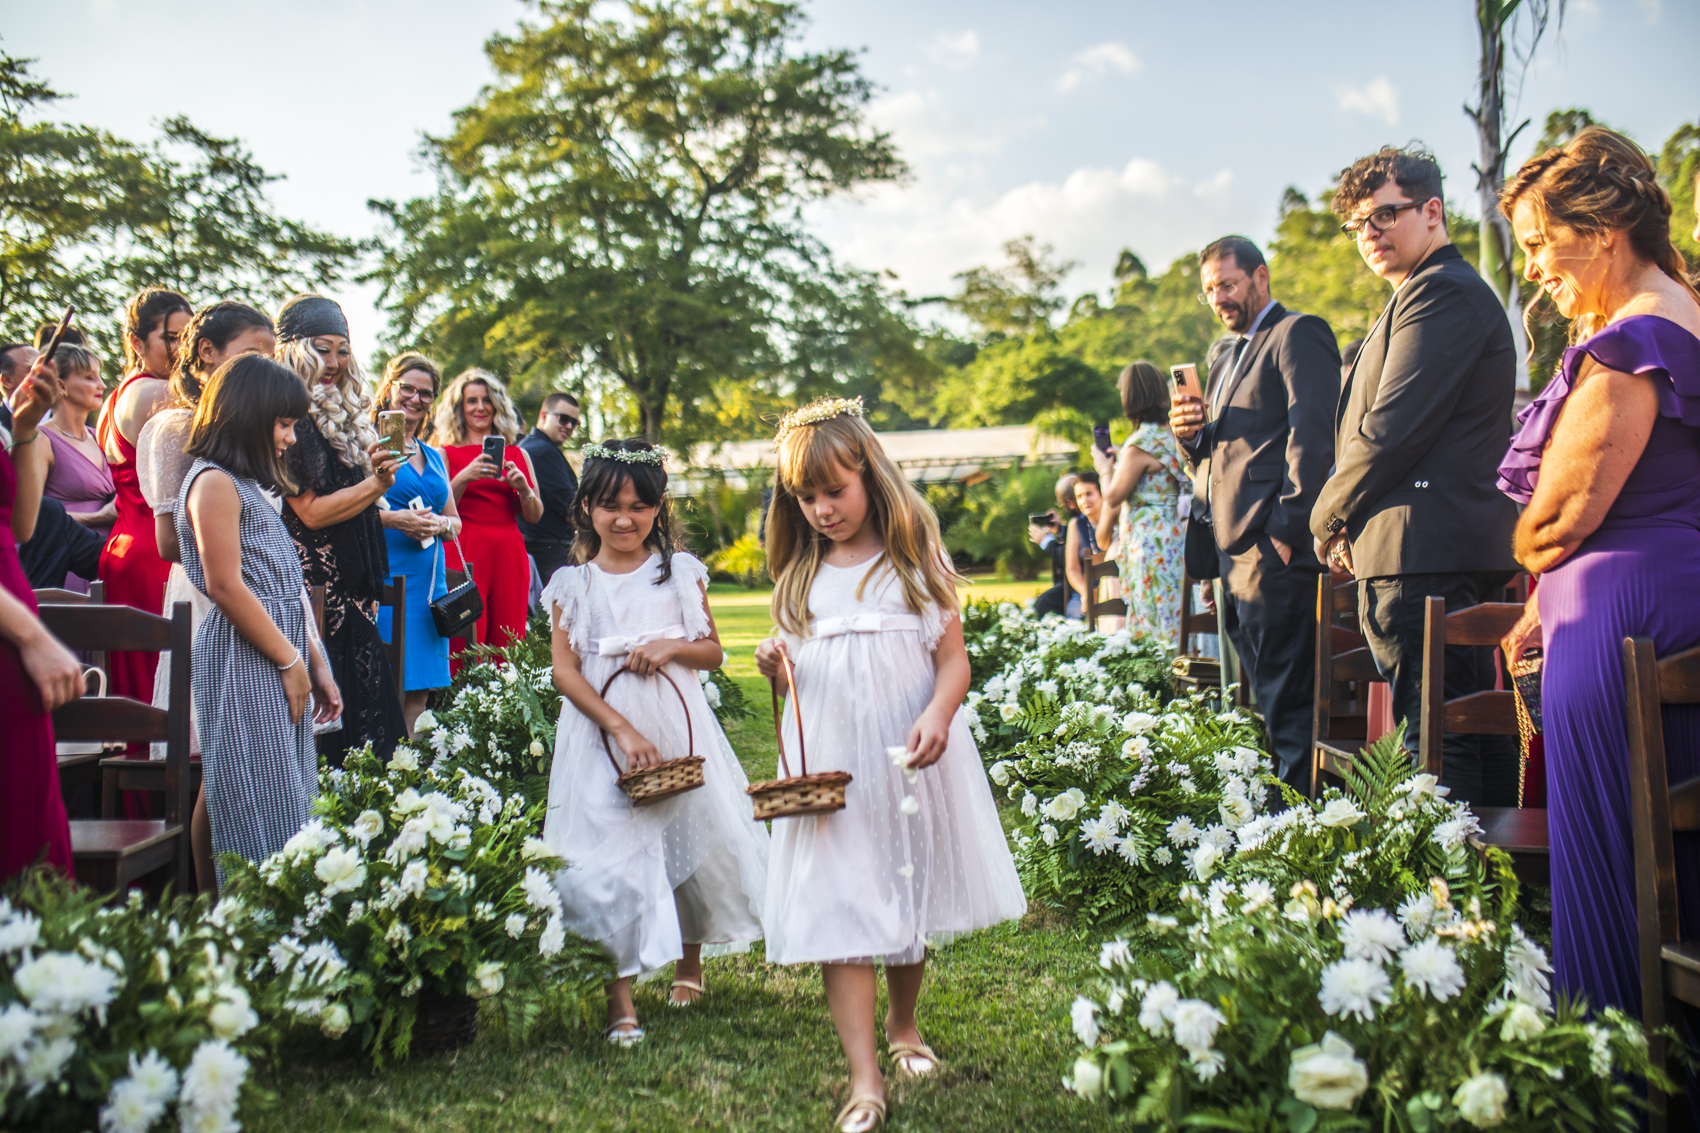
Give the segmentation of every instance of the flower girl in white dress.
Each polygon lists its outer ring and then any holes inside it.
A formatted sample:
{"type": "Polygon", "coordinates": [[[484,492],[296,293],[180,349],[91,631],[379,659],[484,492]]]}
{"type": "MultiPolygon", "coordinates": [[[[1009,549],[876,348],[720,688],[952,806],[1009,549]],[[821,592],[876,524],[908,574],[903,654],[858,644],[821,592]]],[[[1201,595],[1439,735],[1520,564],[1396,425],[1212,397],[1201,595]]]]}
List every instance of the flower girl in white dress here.
{"type": "MultiPolygon", "coordinates": [[[[859,400],[817,402],[788,417],[780,426],[777,481],[767,526],[768,565],[775,585],[772,613],[784,636],[761,643],[757,668],[785,690],[781,658],[792,659],[809,773],[838,770],[852,773],[841,812],[776,820],[766,910],[767,960],[783,964],[821,963],[829,1006],[851,1070],[850,1099],[835,1121],[847,1133],[870,1130],[885,1120],[884,1088],[875,1045],[876,963],[884,963],[890,1004],[884,1024],[890,1053],[899,1074],[931,1074],[939,1060],[919,1034],[915,1011],[923,979],[927,943],[1020,917],[1027,908],[981,761],[961,709],[970,674],[950,567],[932,511],[889,459],[864,421],[859,400]]],[[[798,753],[797,705],[787,704],[783,740],[795,773],[798,753]]]]}
{"type": "Polygon", "coordinates": [[[571,864],[555,878],[569,929],[604,946],[616,964],[616,978],[609,986],[607,1039],[625,1047],[643,1039],[632,1001],[631,977],[675,964],[669,1002],[684,1007],[702,995],[702,945],[732,952],[761,937],[768,847],[765,829],[753,821],[745,776],[702,691],[695,672],[720,666],[724,657],[706,599],[706,568],[688,553],[675,553],[660,450],[640,440],[586,446],[583,477],[573,508],[576,565],[558,569],[541,596],[551,619],[554,679],[564,698],[551,774],[543,841],[571,864]],[[623,771],[685,756],[691,745],[705,760],[703,786],[636,808],[619,786],[602,734],[609,736],[623,771]],[[621,668],[630,669],[609,686],[605,700],[599,692],[621,668]]]}

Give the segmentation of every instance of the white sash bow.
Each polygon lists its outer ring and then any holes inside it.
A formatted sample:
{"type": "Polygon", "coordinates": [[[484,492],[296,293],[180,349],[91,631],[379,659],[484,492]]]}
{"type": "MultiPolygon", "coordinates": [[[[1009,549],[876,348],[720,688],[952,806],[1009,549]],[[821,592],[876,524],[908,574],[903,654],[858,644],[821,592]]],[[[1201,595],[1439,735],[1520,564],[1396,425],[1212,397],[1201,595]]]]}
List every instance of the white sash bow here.
{"type": "Polygon", "coordinates": [[[618,656],[629,653],[638,646],[664,639],[685,639],[686,631],[682,624],[676,624],[657,631],[648,631],[630,636],[596,638],[595,649],[598,656],[618,656]]]}
{"type": "Polygon", "coordinates": [[[871,613],[818,619],[813,623],[812,637],[821,638],[851,633],[871,633],[909,631],[921,631],[923,627],[922,619],[914,614],[891,615],[871,613]]]}

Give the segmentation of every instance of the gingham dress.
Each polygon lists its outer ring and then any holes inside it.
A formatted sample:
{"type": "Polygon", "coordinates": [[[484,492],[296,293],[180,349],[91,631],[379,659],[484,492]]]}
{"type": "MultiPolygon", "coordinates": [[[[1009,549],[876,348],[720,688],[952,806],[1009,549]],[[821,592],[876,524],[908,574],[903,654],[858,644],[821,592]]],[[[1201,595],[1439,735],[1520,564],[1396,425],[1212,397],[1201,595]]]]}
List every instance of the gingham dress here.
{"type": "MultiPolygon", "coordinates": [[[[318,761],[313,738],[311,697],[300,721],[292,724],[282,678],[275,663],[254,648],[215,605],[196,631],[192,653],[192,690],[199,721],[205,795],[215,856],[231,852],[257,863],[276,851],[305,824],[318,790],[318,761]]],[[[243,580],[284,634],[307,658],[308,634],[301,594],[304,581],[295,544],[255,480],[232,476],[242,504],[239,526],[243,580]]],[[[205,460],[197,460],[183,481],[175,514],[182,562],[191,585],[205,593],[206,579],[188,513],[187,498],[198,476],[207,469],[226,471],[205,460]]],[[[221,888],[224,871],[217,869],[221,888]]]]}

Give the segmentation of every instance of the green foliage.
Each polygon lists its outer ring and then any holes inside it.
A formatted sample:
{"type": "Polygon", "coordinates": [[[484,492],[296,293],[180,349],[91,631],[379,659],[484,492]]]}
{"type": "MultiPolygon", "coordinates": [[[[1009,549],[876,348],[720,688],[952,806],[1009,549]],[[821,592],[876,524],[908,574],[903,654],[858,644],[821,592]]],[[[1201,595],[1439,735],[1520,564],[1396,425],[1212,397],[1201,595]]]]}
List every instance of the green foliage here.
{"type": "Polygon", "coordinates": [[[588,0],[538,0],[542,21],[490,39],[485,51],[497,78],[457,115],[452,134],[427,140],[423,156],[438,180],[435,193],[402,204],[375,202],[391,233],[375,272],[398,342],[421,342],[453,369],[474,362],[505,372],[522,391],[555,381],[564,368],[617,382],[630,397],[645,435],[688,439],[726,435],[717,411],[730,390],[779,391],[816,344],[852,339],[874,292],[865,278],[838,268],[804,228],[798,212],[808,202],[900,175],[903,169],[886,135],[868,129],[862,113],[873,91],[851,51],[800,52],[803,16],[798,6],[764,0],[725,6],[704,0],[634,0],[611,9],[588,0]]]}
{"type": "Polygon", "coordinates": [[[974,562],[994,562],[1000,575],[1023,579],[1032,579],[1050,562],[1048,555],[1027,539],[1028,515],[1046,512],[1052,505],[1056,468],[1042,466],[1025,469],[1018,463],[966,488],[960,511],[943,533],[946,547],[953,553],[961,553],[974,562]]]}
{"type": "Polygon", "coordinates": [[[1039,623],[1036,619],[1024,616],[1021,609],[1013,603],[971,597],[963,602],[960,615],[971,669],[971,691],[980,692],[988,679],[1007,668],[1032,649],[1038,640],[1039,623]]]}
{"type": "Polygon", "coordinates": [[[768,583],[765,549],[754,534],[745,535],[722,549],[707,560],[706,564],[715,576],[728,575],[744,586],[752,588],[768,583]]]}
{"type": "Polygon", "coordinates": [[[1674,204],[1672,230],[1675,241],[1687,260],[1692,272],[1700,262],[1700,244],[1693,236],[1700,224],[1696,209],[1696,178],[1700,176],[1700,120],[1680,126],[1666,141],[1657,157],[1660,180],[1671,195],[1674,204]]]}
{"type": "Polygon", "coordinates": [[[959,294],[949,304],[976,326],[989,341],[1050,330],[1052,318],[1064,305],[1057,286],[1077,264],[1072,261],[1053,262],[1054,247],[1040,244],[1029,234],[1004,245],[1006,264],[1001,268],[976,267],[952,277],[962,282],[959,294]]]}

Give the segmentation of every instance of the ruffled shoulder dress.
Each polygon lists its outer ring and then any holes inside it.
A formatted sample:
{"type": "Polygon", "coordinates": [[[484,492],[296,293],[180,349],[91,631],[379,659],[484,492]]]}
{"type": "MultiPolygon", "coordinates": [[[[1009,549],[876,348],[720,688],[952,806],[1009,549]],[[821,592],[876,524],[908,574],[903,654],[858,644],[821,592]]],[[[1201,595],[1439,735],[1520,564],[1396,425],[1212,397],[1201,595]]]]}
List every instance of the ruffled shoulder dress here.
{"type": "MultiPolygon", "coordinates": [[[[703,943],[705,957],[743,949],[763,935],[763,903],[767,881],[768,839],[744,790],[749,783],[704,694],[696,672],[675,662],[663,670],[673,681],[624,673],[609,688],[605,698],[668,758],[683,757],[692,748],[704,758],[704,786],[644,807],[634,807],[620,788],[599,728],[569,702],[563,702],[550,780],[543,840],[570,865],[556,876],[568,929],[605,947],[622,977],[648,973],[681,958],[683,943],[703,943]]],[[[607,574],[593,564],[558,569],[541,596],[553,624],[566,632],[591,686],[598,690],[625,664],[627,652],[639,644],[666,638],[699,640],[710,633],[701,590],[708,571],[698,559],[683,553],[672,556],[672,578],[657,586],[662,560],[656,555],[628,575],[607,574]]],[[[625,769],[625,755],[610,741],[614,760],[625,769]]]]}

